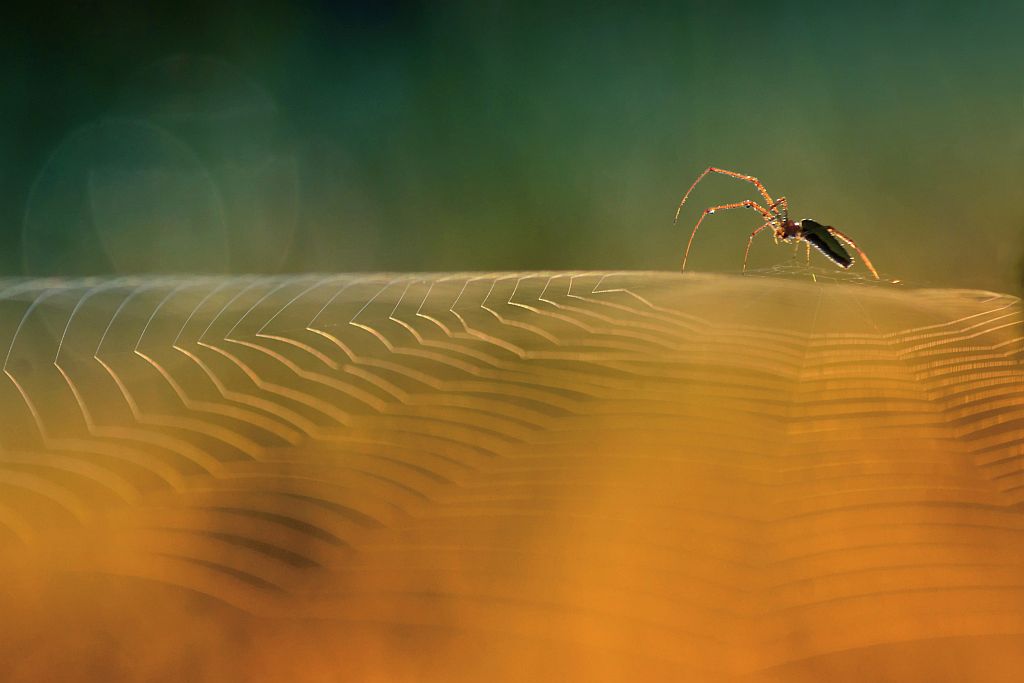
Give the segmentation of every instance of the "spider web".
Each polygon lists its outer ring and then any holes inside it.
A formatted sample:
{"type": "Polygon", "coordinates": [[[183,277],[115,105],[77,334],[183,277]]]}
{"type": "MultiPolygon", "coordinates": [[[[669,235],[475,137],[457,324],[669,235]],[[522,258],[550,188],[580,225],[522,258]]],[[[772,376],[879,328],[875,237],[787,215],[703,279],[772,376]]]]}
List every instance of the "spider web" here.
{"type": "MultiPolygon", "coordinates": [[[[445,680],[490,680],[591,678],[593,658],[653,680],[703,680],[842,656],[847,651],[939,639],[963,647],[999,636],[1024,641],[1024,600],[1019,577],[1024,491],[1024,325],[1019,298],[987,292],[910,289],[847,271],[783,265],[738,276],[700,273],[564,272],[328,275],[0,281],[0,522],[1,570],[33,589],[0,596],[5,613],[22,615],[0,629],[0,663],[18,659],[4,648],[32,641],[40,665],[66,663],[63,650],[94,653],[100,671],[113,650],[146,652],[157,642],[178,653],[202,641],[200,679],[255,662],[294,662],[293,646],[324,672],[344,663],[372,676],[400,678],[406,661],[445,680]],[[102,577],[109,593],[74,590],[70,576],[102,577]],[[192,610],[186,592],[229,611],[192,610]]],[[[156,675],[167,653],[137,669],[156,675]]]]}

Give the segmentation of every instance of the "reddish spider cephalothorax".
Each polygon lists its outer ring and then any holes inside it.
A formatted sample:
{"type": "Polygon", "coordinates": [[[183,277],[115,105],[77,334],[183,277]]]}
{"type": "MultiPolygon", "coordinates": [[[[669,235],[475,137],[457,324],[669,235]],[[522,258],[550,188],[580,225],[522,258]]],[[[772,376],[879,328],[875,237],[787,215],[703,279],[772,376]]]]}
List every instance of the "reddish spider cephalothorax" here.
{"type": "Polygon", "coordinates": [[[710,207],[704,210],[690,237],[683,257],[681,270],[685,270],[687,258],[695,235],[705,217],[717,211],[736,208],[749,208],[761,214],[766,221],[751,233],[744,257],[743,270],[746,270],[748,257],[753,238],[765,228],[771,228],[775,240],[805,242],[808,258],[812,245],[838,266],[848,270],[853,264],[853,259],[840,242],[845,242],[859,254],[865,265],[875,278],[880,279],[868,256],[848,237],[833,227],[823,225],[811,219],[789,220],[787,199],[783,197],[773,200],[759,180],[754,177],[710,166],[696,179],[682,199],[674,217],[677,223],[682,208],[693,189],[708,173],[717,173],[737,178],[754,184],[767,203],[767,207],[763,207],[754,201],[749,200],[710,207]]]}

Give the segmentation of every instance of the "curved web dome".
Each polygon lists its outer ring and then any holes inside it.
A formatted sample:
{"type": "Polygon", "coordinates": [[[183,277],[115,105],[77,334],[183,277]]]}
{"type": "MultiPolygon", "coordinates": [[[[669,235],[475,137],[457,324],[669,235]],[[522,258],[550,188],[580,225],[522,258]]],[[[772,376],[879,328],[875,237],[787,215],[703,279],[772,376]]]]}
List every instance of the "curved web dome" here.
{"type": "Polygon", "coordinates": [[[928,680],[993,680],[1024,667],[1024,337],[1020,299],[988,292],[914,289],[754,277],[559,272],[531,273],[6,281],[0,294],[5,375],[0,383],[0,540],[6,584],[0,656],[11,676],[215,680],[679,680],[875,680],[901,670],[928,680]]]}

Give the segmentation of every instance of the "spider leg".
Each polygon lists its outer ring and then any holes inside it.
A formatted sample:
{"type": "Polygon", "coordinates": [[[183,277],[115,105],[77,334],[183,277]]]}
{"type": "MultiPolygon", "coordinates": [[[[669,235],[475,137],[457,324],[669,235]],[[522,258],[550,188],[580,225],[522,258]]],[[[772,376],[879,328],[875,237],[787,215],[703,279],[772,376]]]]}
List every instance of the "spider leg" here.
{"type": "Polygon", "coordinates": [[[853,247],[860,256],[866,266],[876,279],[880,279],[878,274],[867,255],[858,247],[854,241],[838,230],[830,226],[826,226],[826,230],[833,235],[853,247]]]}
{"type": "Polygon", "coordinates": [[[779,210],[781,207],[781,216],[784,223],[788,218],[788,202],[786,197],[782,196],[769,205],[769,210],[779,216],[780,212],[779,210]]]}
{"type": "Polygon", "coordinates": [[[809,268],[810,262],[810,243],[805,240],[804,242],[806,249],[806,264],[809,268]]]}
{"type": "Polygon", "coordinates": [[[768,205],[773,204],[773,200],[759,180],[755,177],[742,174],[714,167],[707,167],[698,177],[686,192],[682,199],[676,212],[674,222],[677,222],[682,208],[693,189],[707,174],[712,172],[729,176],[753,183],[758,189],[760,193],[768,205]]]}
{"type": "Polygon", "coordinates": [[[769,224],[777,219],[767,210],[751,200],[744,200],[744,201],[710,207],[704,210],[700,218],[697,222],[690,236],[682,262],[681,271],[684,271],[691,246],[696,233],[705,217],[717,211],[738,208],[748,208],[759,211],[769,224]]]}
{"type": "Polygon", "coordinates": [[[747,267],[749,253],[754,237],[764,229],[772,224],[774,220],[768,220],[752,232],[748,239],[748,244],[744,255],[743,268],[743,272],[745,272],[747,267]]]}

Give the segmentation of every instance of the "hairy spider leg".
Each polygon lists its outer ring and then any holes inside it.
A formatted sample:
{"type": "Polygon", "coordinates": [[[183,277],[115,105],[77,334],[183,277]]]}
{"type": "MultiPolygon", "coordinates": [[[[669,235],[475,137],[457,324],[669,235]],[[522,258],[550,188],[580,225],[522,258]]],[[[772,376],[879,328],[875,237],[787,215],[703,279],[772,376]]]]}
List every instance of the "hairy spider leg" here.
{"type": "Polygon", "coordinates": [[[799,246],[801,242],[805,244],[806,250],[806,258],[805,265],[809,267],[810,265],[810,243],[803,239],[799,239],[793,243],[792,262],[794,265],[797,261],[798,257],[799,246]]]}
{"type": "Polygon", "coordinates": [[[827,231],[848,244],[855,249],[862,259],[865,265],[876,279],[880,279],[878,274],[867,255],[859,248],[853,240],[835,228],[830,226],[826,226],[827,231]]]}
{"type": "Polygon", "coordinates": [[[767,227],[773,224],[774,219],[766,222],[752,232],[748,239],[748,244],[744,255],[743,268],[743,272],[745,272],[747,267],[749,253],[752,243],[752,241],[756,235],[762,231],[767,227]]]}
{"type": "MultiPolygon", "coordinates": [[[[781,219],[779,225],[784,225],[788,220],[788,205],[787,198],[783,195],[768,206],[769,211],[781,219]],[[780,205],[782,208],[782,213],[780,214],[779,209],[780,205]]],[[[777,246],[779,238],[777,233],[773,232],[774,241],[777,246]]]]}
{"type": "Polygon", "coordinates": [[[768,223],[773,223],[778,219],[767,210],[752,200],[743,200],[745,201],[710,207],[704,210],[700,218],[694,228],[689,239],[681,266],[681,273],[685,268],[691,246],[696,233],[705,217],[720,210],[725,210],[737,208],[748,208],[758,211],[765,218],[768,223]]]}
{"type": "Polygon", "coordinates": [[[708,167],[697,178],[683,197],[676,212],[674,222],[677,222],[681,211],[689,195],[695,187],[707,174],[712,172],[729,176],[753,183],[758,189],[760,193],[769,206],[774,202],[760,181],[755,177],[749,176],[715,167],[708,167]]]}
{"type": "Polygon", "coordinates": [[[779,209],[781,206],[781,217],[785,223],[788,219],[788,201],[786,197],[782,196],[769,206],[769,210],[779,216],[779,209]]]}

